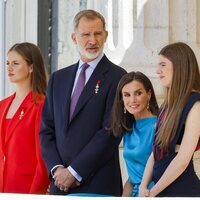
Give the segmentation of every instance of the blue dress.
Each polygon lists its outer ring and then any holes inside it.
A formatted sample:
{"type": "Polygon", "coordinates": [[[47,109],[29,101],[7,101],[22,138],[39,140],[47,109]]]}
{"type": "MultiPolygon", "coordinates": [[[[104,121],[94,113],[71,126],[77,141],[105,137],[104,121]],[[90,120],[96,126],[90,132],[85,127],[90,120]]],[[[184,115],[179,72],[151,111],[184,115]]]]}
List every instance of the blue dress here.
{"type": "MultiPolygon", "coordinates": [[[[132,196],[138,196],[139,188],[143,175],[146,164],[147,161],[152,151],[152,144],[154,136],[154,129],[157,119],[156,115],[154,117],[139,119],[134,123],[132,133],[125,133],[123,139],[123,144],[124,150],[123,155],[125,160],[130,183],[134,186],[133,187],[132,196]]],[[[149,187],[153,187],[153,183],[152,182],[149,187]]]]}

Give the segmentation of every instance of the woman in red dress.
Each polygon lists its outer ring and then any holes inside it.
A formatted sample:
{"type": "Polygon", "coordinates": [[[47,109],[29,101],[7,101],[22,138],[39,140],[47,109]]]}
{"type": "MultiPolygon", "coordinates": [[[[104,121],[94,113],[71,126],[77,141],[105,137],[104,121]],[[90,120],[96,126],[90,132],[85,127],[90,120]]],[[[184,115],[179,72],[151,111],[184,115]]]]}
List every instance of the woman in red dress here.
{"type": "Polygon", "coordinates": [[[13,193],[26,193],[39,194],[46,193],[49,181],[45,165],[41,157],[39,141],[39,133],[41,112],[45,96],[44,97],[47,84],[47,78],[43,59],[40,50],[35,44],[25,42],[27,43],[22,43],[16,44],[8,51],[7,62],[7,72],[10,82],[15,84],[16,88],[15,93],[8,97],[0,101],[0,192],[13,193]]]}

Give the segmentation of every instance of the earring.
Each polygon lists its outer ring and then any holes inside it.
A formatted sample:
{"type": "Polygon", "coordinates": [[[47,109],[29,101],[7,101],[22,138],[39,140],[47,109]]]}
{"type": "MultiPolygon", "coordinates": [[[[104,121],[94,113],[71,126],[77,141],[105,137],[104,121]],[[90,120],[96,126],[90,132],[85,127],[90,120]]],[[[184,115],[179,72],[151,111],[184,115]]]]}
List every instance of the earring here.
{"type": "Polygon", "coordinates": [[[149,99],[147,105],[147,110],[150,111],[149,103],[149,99]]]}
{"type": "Polygon", "coordinates": [[[124,114],[126,114],[126,108],[124,106],[124,114]]]}

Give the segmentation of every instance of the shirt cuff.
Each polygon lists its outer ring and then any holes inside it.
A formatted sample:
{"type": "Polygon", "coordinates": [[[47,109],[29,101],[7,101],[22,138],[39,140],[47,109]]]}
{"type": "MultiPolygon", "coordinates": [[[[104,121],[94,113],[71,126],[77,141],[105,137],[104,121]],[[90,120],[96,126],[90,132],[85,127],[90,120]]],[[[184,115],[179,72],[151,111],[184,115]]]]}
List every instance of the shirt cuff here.
{"type": "Polygon", "coordinates": [[[80,182],[82,181],[82,177],[70,166],[67,167],[67,168],[74,177],[80,182]]]}
{"type": "Polygon", "coordinates": [[[51,170],[51,174],[53,178],[55,171],[58,167],[65,167],[62,165],[55,165],[51,170]]]}

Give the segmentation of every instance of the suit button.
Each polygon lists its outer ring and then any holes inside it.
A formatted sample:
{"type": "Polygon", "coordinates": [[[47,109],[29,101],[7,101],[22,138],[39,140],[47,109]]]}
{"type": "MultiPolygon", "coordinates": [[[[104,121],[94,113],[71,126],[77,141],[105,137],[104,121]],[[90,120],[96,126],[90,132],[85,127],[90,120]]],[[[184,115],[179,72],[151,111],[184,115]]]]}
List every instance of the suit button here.
{"type": "Polygon", "coordinates": [[[6,156],[5,155],[3,159],[5,163],[6,160],[6,156]]]}

